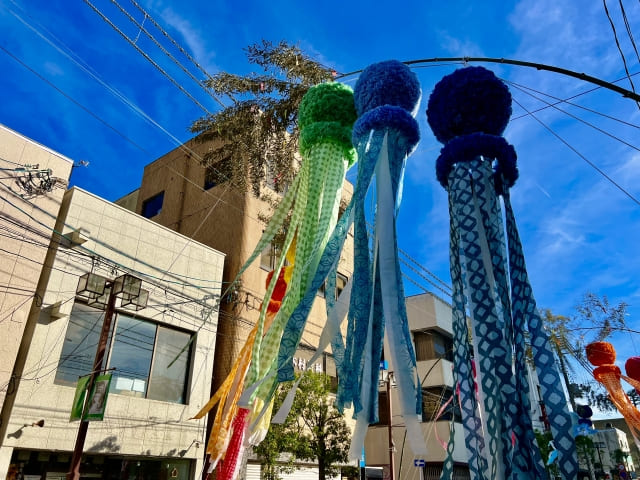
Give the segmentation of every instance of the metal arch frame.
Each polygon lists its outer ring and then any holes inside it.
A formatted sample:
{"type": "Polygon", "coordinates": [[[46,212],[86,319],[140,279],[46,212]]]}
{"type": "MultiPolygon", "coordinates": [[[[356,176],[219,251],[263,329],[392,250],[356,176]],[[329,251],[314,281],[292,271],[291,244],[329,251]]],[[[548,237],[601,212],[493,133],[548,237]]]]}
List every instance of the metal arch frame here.
{"type": "MultiPolygon", "coordinates": [[[[481,57],[436,57],[432,58],[413,60],[402,62],[406,65],[414,65],[424,63],[453,62],[460,62],[469,63],[473,62],[506,64],[526,67],[541,70],[548,71],[575,78],[597,85],[601,87],[618,93],[637,102],[640,102],[640,94],[635,92],[618,86],[614,84],[590,75],[551,65],[544,64],[512,59],[503,58],[481,57]]],[[[363,70],[357,70],[348,73],[337,75],[336,80],[361,73],[363,70]]]]}

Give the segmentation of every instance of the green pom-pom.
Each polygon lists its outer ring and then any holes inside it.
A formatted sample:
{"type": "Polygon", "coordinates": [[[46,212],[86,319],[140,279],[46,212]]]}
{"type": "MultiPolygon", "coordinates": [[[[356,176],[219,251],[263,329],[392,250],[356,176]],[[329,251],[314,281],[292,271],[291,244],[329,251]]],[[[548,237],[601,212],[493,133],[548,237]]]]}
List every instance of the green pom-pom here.
{"type": "Polygon", "coordinates": [[[326,122],[316,122],[305,127],[301,132],[299,141],[300,151],[304,157],[308,155],[311,149],[319,143],[331,143],[341,148],[343,157],[348,161],[349,168],[356,161],[356,152],[351,143],[351,137],[352,131],[351,126],[344,126],[337,122],[326,122]]]}
{"type": "Polygon", "coordinates": [[[333,82],[320,84],[310,88],[301,101],[298,114],[298,123],[301,130],[315,122],[336,122],[343,126],[351,127],[357,118],[357,114],[355,109],[352,89],[348,86],[340,83],[333,82]]]}

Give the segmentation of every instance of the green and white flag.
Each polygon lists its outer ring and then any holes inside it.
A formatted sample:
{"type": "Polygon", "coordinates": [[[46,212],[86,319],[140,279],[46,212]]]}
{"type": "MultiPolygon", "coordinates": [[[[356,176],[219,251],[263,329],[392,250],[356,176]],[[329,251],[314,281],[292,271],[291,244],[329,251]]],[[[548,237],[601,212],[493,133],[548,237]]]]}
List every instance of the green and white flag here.
{"type": "Polygon", "coordinates": [[[103,421],[112,374],[108,373],[109,374],[98,375],[95,380],[93,389],[89,398],[87,409],[83,419],[87,421],[96,420],[103,421]]]}
{"type": "Polygon", "coordinates": [[[90,374],[79,378],[77,384],[70,416],[70,422],[73,421],[80,420],[82,417],[83,408],[86,395],[87,386],[90,379],[90,374]]]}

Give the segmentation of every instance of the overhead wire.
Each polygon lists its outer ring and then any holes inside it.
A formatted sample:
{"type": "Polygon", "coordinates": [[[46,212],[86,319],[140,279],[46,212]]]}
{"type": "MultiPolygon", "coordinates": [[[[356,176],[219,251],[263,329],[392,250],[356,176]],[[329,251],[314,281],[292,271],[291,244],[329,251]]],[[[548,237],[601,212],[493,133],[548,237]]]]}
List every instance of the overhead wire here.
{"type": "Polygon", "coordinates": [[[640,62],[640,54],[637,47],[628,19],[624,5],[622,0],[619,0],[620,9],[628,36],[635,52],[638,62],[640,62]]]}
{"type": "MultiPolygon", "coordinates": [[[[612,19],[607,6],[606,0],[603,0],[603,4],[605,12],[610,24],[614,37],[615,42],[623,63],[625,72],[633,92],[636,93],[635,86],[631,77],[629,71],[625,56],[619,41],[615,25],[612,19]]],[[[640,110],[640,103],[636,99],[636,104],[640,110]]]]}
{"type": "MultiPolygon", "coordinates": [[[[558,99],[558,103],[568,103],[575,106],[579,106],[579,108],[586,108],[573,103],[567,101],[586,95],[593,92],[603,88],[602,86],[595,86],[568,97],[564,99],[558,99]]],[[[543,106],[538,108],[531,111],[532,113],[536,113],[545,110],[551,107],[549,106],[543,106]]],[[[528,112],[518,116],[516,116],[511,118],[511,121],[520,119],[529,116],[528,112]]],[[[627,79],[628,77],[624,76],[610,82],[613,84],[615,84],[627,79]]],[[[607,115],[600,113],[599,114],[611,119],[625,123],[625,122],[621,120],[614,117],[610,117],[607,115]]],[[[636,72],[631,74],[631,78],[635,76],[640,75],[640,72],[636,72]]],[[[631,126],[635,126],[634,124],[630,124],[631,126]]],[[[593,113],[599,113],[594,111],[593,113]]]]}
{"type": "MultiPolygon", "coordinates": [[[[538,90],[503,78],[502,80],[507,83],[528,94],[525,90],[531,91],[550,98],[556,101],[555,103],[545,102],[537,97],[533,97],[546,104],[546,106],[538,109],[532,110],[532,114],[549,108],[554,108],[555,106],[563,103],[580,109],[588,112],[608,119],[633,128],[640,129],[640,125],[635,124],[627,121],[601,112],[570,101],[552,95],[538,90]]],[[[514,118],[512,120],[526,117],[529,114],[524,114],[514,118]]],[[[563,109],[559,111],[566,113],[563,109]]],[[[639,74],[640,72],[638,72],[633,75],[639,74]]],[[[575,98],[577,95],[570,98],[575,98]]]]}
{"type": "Polygon", "coordinates": [[[93,9],[95,13],[99,15],[103,21],[104,21],[120,34],[124,39],[162,74],[166,78],[193,102],[208,115],[212,115],[212,113],[205,107],[183,87],[144,51],[135,43],[93,4],[88,0],[82,0],[93,9]]]}
{"type": "Polygon", "coordinates": [[[580,152],[556,132],[549,126],[532,113],[517,100],[513,99],[513,101],[529,114],[541,125],[554,136],[564,144],[584,161],[628,197],[636,204],[640,206],[640,201],[601,169],[580,152]]]}
{"type": "MultiPolygon", "coordinates": [[[[226,107],[222,101],[208,89],[204,87],[199,79],[197,78],[168,51],[158,42],[153,35],[128,12],[115,0],[111,0],[114,5],[135,25],[170,59],[176,65],[191,79],[195,82],[215,101],[224,109],[226,107]]],[[[144,19],[148,18],[146,13],[144,19]]]]}
{"type": "MultiPolygon", "coordinates": [[[[502,80],[504,81],[525,94],[537,100],[574,119],[619,142],[627,146],[632,149],[640,152],[640,148],[628,142],[581,118],[539,97],[526,90],[527,88],[506,80],[502,80]]],[[[639,126],[632,125],[637,128],[640,128],[639,126]]]]}

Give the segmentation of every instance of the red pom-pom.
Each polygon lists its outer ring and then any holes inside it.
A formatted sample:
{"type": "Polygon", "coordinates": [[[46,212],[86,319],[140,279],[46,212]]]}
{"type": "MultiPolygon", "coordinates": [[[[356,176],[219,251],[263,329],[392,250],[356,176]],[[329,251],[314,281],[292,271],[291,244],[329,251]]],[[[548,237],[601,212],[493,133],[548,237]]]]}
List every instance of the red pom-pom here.
{"type": "Polygon", "coordinates": [[[594,378],[601,383],[606,383],[607,377],[611,376],[615,376],[615,380],[619,381],[621,377],[621,373],[620,368],[615,365],[602,365],[598,367],[593,371],[594,378]]]}
{"type": "Polygon", "coordinates": [[[616,357],[616,353],[614,347],[609,342],[594,342],[586,346],[586,350],[587,358],[591,364],[597,366],[614,364],[616,357]]]}
{"type": "Polygon", "coordinates": [[[627,376],[635,380],[640,381],[640,356],[635,356],[628,359],[625,364],[625,369],[627,376]]]}
{"type": "MultiPolygon", "coordinates": [[[[287,287],[287,283],[285,279],[285,268],[287,267],[282,267],[278,276],[274,290],[272,294],[271,299],[273,301],[281,302],[286,292],[287,287]]],[[[270,271],[267,276],[266,283],[267,288],[270,283],[274,273],[274,271],[270,271]]]]}

